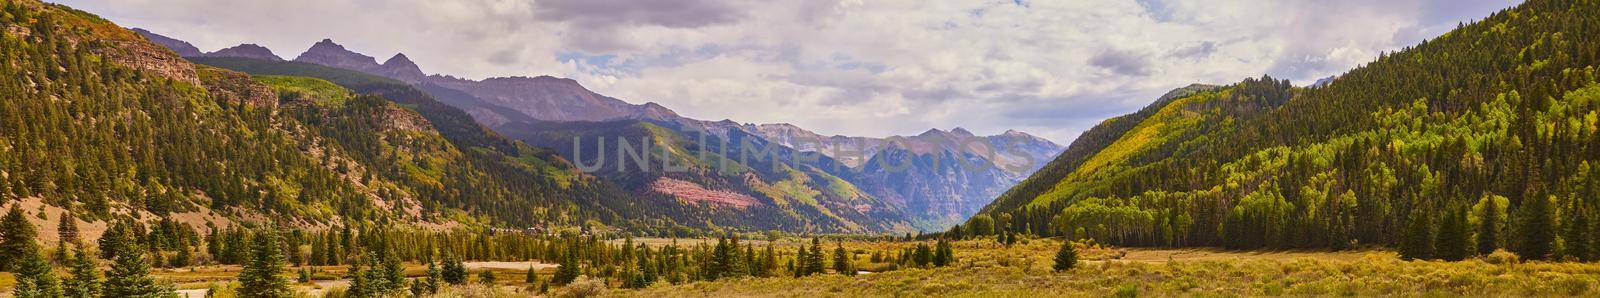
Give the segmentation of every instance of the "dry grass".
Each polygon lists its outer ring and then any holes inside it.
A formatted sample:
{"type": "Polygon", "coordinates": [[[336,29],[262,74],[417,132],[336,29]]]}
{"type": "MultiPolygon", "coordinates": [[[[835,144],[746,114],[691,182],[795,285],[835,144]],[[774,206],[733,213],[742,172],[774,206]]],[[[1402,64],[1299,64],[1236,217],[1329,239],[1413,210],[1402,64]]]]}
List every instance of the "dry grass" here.
{"type": "MultiPolygon", "coordinates": [[[[602,295],[630,297],[906,297],[946,296],[961,297],[1099,296],[1465,296],[1600,296],[1600,264],[1527,262],[1496,264],[1477,259],[1461,262],[1404,261],[1389,251],[1231,251],[1212,249],[1124,249],[1090,245],[1081,249],[1082,262],[1078,268],[1063,273],[1049,270],[1058,241],[1029,239],[1007,248],[988,240],[955,242],[958,264],[945,268],[893,270],[894,264],[872,264],[867,257],[874,252],[890,252],[917,245],[913,242],[844,242],[848,250],[860,252],[856,267],[886,271],[849,277],[833,274],[801,278],[748,278],[676,285],[660,284],[640,290],[604,289],[602,295]]],[[[493,270],[500,278],[495,286],[448,287],[440,297],[523,297],[532,295],[522,278],[529,262],[467,263],[469,267],[493,270]]],[[[154,272],[158,278],[176,283],[179,289],[195,290],[232,280],[239,270],[238,266],[207,266],[154,272]]],[[[343,267],[324,266],[317,275],[329,278],[296,286],[302,293],[314,296],[342,286],[343,267]]],[[[800,241],[789,239],[776,242],[782,251],[792,251],[800,241]]],[[[422,276],[424,267],[408,263],[407,276],[422,276]]],[[[9,283],[10,274],[0,273],[0,287],[9,283]]],[[[540,263],[540,273],[548,275],[554,269],[540,263]]],[[[553,295],[570,293],[569,289],[551,288],[553,295]]],[[[287,279],[297,270],[285,271],[287,279]]]]}
{"type": "MultiPolygon", "coordinates": [[[[640,290],[610,290],[607,295],[654,297],[705,296],[774,297],[871,297],[942,296],[969,297],[1089,296],[1157,295],[1161,296],[1367,296],[1399,295],[1456,296],[1592,296],[1600,294],[1600,264],[1562,263],[1529,263],[1498,265],[1476,260],[1457,262],[1403,261],[1387,251],[1355,251],[1333,252],[1305,251],[1244,252],[1207,249],[1123,249],[1092,247],[1084,249],[1084,260],[1077,269],[1059,273],[1050,271],[1056,241],[1034,240],[1007,249],[988,241],[966,241],[955,243],[959,265],[944,268],[900,270],[852,277],[828,275],[805,278],[744,279],[676,285],[660,285],[640,290]]],[[[865,249],[900,247],[904,243],[857,243],[848,246],[865,249]]]]}

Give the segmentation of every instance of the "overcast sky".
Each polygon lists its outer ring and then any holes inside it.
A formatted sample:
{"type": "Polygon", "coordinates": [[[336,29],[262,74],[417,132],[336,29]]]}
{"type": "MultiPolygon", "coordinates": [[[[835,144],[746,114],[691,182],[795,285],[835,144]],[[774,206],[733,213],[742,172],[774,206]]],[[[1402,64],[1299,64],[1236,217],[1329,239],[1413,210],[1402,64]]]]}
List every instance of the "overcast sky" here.
{"type": "Polygon", "coordinates": [[[515,1],[505,0],[426,1],[422,0],[49,0],[95,13],[128,27],[137,27],[191,42],[206,52],[242,43],[262,44],[289,60],[323,37],[382,60],[402,51],[428,72],[474,78],[549,75],[573,78],[595,91],[634,103],[654,101],[692,118],[759,123],[792,123],[821,133],[874,136],[918,134],[926,129],[964,127],[982,135],[1017,128],[1064,144],[1103,119],[1137,110],[1168,90],[1194,83],[1224,84],[1266,74],[1306,84],[1373,60],[1379,53],[1411,45],[1520,2],[1508,0],[1260,0],[1073,0],[1051,1],[1003,0],[807,0],[785,1],[680,0],[672,1],[566,0],[515,1]]]}

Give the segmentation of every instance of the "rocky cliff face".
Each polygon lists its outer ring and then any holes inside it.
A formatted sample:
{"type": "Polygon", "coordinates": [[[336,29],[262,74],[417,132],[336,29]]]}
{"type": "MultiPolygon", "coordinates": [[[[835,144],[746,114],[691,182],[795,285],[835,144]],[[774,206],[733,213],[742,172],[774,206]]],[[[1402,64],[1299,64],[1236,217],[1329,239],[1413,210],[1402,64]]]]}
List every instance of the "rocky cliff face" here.
{"type": "MultiPolygon", "coordinates": [[[[164,45],[150,42],[147,37],[102,19],[88,19],[71,25],[72,28],[54,28],[55,32],[29,32],[28,27],[5,24],[7,30],[23,37],[33,34],[41,34],[61,37],[69,44],[77,45],[87,43],[89,51],[107,58],[117,63],[174,80],[199,85],[200,81],[195,72],[194,67],[172,50],[164,45]]],[[[19,1],[15,3],[27,9],[39,9],[43,4],[31,1],[19,1]]]]}
{"type": "Polygon", "coordinates": [[[270,110],[278,106],[278,97],[272,89],[251,79],[248,74],[205,66],[199,66],[199,73],[204,79],[201,84],[214,96],[232,103],[243,103],[270,110]]]}

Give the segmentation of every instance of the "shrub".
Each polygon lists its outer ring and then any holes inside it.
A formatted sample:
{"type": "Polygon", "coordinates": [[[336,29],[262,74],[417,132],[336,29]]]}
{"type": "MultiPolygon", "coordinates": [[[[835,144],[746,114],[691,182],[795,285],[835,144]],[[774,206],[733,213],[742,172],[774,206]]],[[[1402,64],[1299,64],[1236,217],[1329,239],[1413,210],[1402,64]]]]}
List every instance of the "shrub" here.
{"type": "Polygon", "coordinates": [[[490,270],[483,270],[478,275],[478,282],[485,284],[494,284],[497,279],[496,275],[490,270]]]}
{"type": "Polygon", "coordinates": [[[1485,261],[1492,264],[1503,265],[1515,264],[1520,262],[1520,258],[1517,254],[1501,249],[1497,249],[1486,257],[1485,261]]]}
{"type": "Polygon", "coordinates": [[[339,286],[341,287],[333,287],[324,292],[322,297],[327,298],[343,298],[348,296],[348,287],[339,286]]]}
{"type": "Polygon", "coordinates": [[[223,283],[212,283],[207,285],[207,297],[228,298],[237,297],[239,293],[238,290],[238,283],[225,282],[223,283]]]}
{"type": "Polygon", "coordinates": [[[563,297],[591,297],[601,295],[606,289],[607,285],[604,279],[590,277],[585,275],[579,277],[565,287],[563,297]]]}
{"type": "Polygon", "coordinates": [[[1130,284],[1119,287],[1115,290],[1111,296],[1119,298],[1131,298],[1138,297],[1138,286],[1130,284]]]}
{"type": "Polygon", "coordinates": [[[500,287],[477,283],[472,284],[456,285],[444,287],[439,293],[428,297],[442,298],[471,297],[521,297],[527,295],[526,293],[513,293],[500,287]]]}
{"type": "Polygon", "coordinates": [[[1554,288],[1558,290],[1560,294],[1576,296],[1580,296],[1590,291],[1591,285],[1589,281],[1584,279],[1572,276],[1568,276],[1555,280],[1553,283],[1554,288]]]}

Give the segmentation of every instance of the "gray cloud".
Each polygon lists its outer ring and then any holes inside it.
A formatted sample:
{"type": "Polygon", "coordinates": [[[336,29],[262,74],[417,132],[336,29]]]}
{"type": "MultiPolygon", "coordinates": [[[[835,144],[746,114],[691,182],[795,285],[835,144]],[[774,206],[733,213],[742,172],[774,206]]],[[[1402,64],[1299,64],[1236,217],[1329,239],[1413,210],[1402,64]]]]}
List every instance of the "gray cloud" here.
{"type": "Polygon", "coordinates": [[[290,58],[321,38],[332,38],[353,50],[381,58],[403,51],[427,71],[473,78],[520,75],[568,76],[599,92],[636,103],[655,101],[690,117],[764,123],[789,122],[826,134],[877,136],[916,134],[930,127],[964,127],[983,135],[1017,128],[1064,143],[1104,118],[1137,110],[1170,89],[1196,83],[1224,84],[1266,73],[1304,83],[1341,72],[1372,59],[1381,51],[1398,49],[1513,4],[1511,0],[1353,0],[1349,1],[1175,0],[1102,0],[1017,2],[984,0],[811,0],[789,1],[693,0],[676,1],[543,0],[372,1],[368,0],[51,0],[96,13],[126,26],[139,27],[194,43],[202,51],[255,42],[290,58]]]}
{"type": "Polygon", "coordinates": [[[1195,59],[1208,57],[1217,51],[1217,46],[1216,42],[1210,41],[1205,41],[1196,44],[1179,48],[1168,54],[1171,57],[1183,59],[1195,59]]]}
{"type": "Polygon", "coordinates": [[[605,27],[619,24],[638,25],[654,25],[675,28],[693,28],[716,24],[723,24],[738,20],[744,14],[732,5],[720,0],[633,1],[623,0],[542,0],[536,2],[536,17],[550,21],[567,22],[586,27],[605,27]]]}
{"type": "Polygon", "coordinates": [[[1119,75],[1140,77],[1150,75],[1152,71],[1152,67],[1149,60],[1146,56],[1133,53],[1128,51],[1116,50],[1106,50],[1094,56],[1087,61],[1090,65],[1108,70],[1119,75]]]}
{"type": "Polygon", "coordinates": [[[576,50],[592,53],[599,53],[626,50],[637,50],[637,46],[626,41],[622,28],[645,26],[658,26],[666,28],[689,29],[736,22],[745,15],[740,8],[725,0],[634,1],[624,0],[543,0],[536,2],[534,17],[540,21],[555,22],[565,25],[565,32],[560,36],[576,50]]]}

